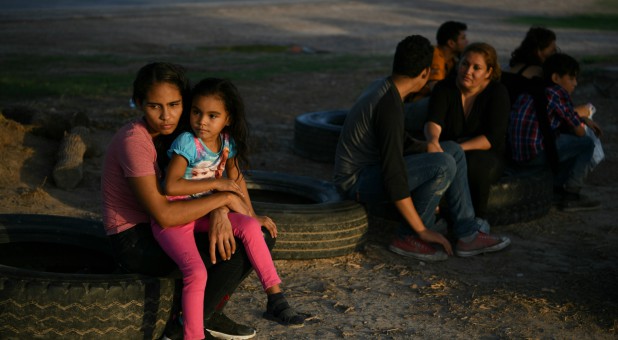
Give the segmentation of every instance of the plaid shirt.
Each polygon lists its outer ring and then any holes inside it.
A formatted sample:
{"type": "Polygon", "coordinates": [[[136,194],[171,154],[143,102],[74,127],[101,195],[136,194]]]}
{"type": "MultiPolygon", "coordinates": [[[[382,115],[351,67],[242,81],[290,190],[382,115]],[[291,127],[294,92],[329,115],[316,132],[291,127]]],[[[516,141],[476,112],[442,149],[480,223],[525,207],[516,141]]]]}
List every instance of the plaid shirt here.
{"type": "MultiPolygon", "coordinates": [[[[534,159],[543,149],[543,137],[538,124],[534,102],[531,95],[524,93],[518,97],[511,109],[508,130],[508,135],[512,158],[514,161],[523,162],[534,159]]],[[[546,88],[545,92],[548,102],[547,110],[550,123],[550,127],[556,137],[567,127],[571,129],[581,124],[578,114],[574,110],[573,104],[570,95],[565,89],[555,84],[546,88]]]]}

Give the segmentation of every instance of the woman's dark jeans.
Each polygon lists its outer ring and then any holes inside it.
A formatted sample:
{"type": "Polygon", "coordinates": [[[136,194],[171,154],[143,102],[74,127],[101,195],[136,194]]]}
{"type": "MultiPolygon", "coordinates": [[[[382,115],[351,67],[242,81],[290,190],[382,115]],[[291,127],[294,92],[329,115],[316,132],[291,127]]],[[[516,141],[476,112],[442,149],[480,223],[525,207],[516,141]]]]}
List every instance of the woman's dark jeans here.
{"type": "Polygon", "coordinates": [[[491,185],[498,182],[505,170],[505,159],[491,150],[471,150],[465,152],[468,168],[467,172],[471,198],[477,217],[486,218],[488,207],[489,194],[491,185]]]}
{"type": "MultiPolygon", "coordinates": [[[[176,265],[162,249],[152,235],[150,223],[141,223],[127,230],[109,237],[119,265],[123,271],[130,273],[137,273],[146,275],[163,277],[168,276],[174,276],[181,280],[181,275],[176,265]]],[[[213,265],[210,260],[208,233],[196,233],[195,237],[197,245],[208,272],[208,280],[204,300],[204,316],[207,320],[226,295],[231,295],[242,281],[248,276],[252,269],[251,265],[241,241],[236,239],[237,250],[228,261],[223,261],[217,251],[217,262],[213,265]]],[[[270,251],[274,247],[275,241],[263,227],[266,242],[270,251]]],[[[181,289],[182,285],[177,285],[177,289],[181,289]]]]}

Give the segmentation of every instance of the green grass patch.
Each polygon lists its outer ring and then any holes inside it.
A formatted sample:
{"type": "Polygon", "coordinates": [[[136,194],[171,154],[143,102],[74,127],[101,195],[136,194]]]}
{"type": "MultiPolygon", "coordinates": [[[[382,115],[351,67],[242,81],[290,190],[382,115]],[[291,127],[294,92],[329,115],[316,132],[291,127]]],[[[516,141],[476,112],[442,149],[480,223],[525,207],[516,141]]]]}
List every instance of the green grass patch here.
{"type": "Polygon", "coordinates": [[[614,64],[618,63],[618,55],[591,55],[589,56],[585,56],[580,59],[580,62],[585,65],[601,64],[605,64],[610,63],[614,64]]]}
{"type": "Polygon", "coordinates": [[[390,62],[387,57],[320,54],[297,55],[293,54],[261,54],[246,56],[235,54],[229,54],[223,59],[216,60],[200,65],[188,65],[192,80],[206,76],[215,76],[229,78],[236,81],[266,81],[271,78],[286,75],[300,75],[314,73],[326,73],[357,72],[370,69],[388,69],[390,62]]]}
{"type": "Polygon", "coordinates": [[[26,99],[34,99],[42,97],[59,96],[94,98],[105,96],[111,96],[126,93],[132,79],[132,76],[105,73],[107,74],[100,74],[71,75],[46,77],[42,75],[24,77],[16,76],[4,76],[0,78],[0,99],[17,99],[21,100],[26,99]]]}
{"type": "Polygon", "coordinates": [[[531,26],[542,26],[552,28],[571,28],[580,29],[601,30],[618,31],[618,14],[583,14],[581,15],[577,15],[561,17],[524,16],[518,17],[514,17],[508,20],[509,22],[519,24],[531,26]]]}
{"type": "Polygon", "coordinates": [[[239,46],[222,48],[200,49],[178,56],[136,56],[128,57],[109,55],[34,55],[0,56],[0,64],[4,66],[0,78],[0,101],[34,100],[46,97],[80,97],[94,99],[102,97],[125,96],[130,95],[132,81],[139,67],[153,60],[164,60],[178,63],[186,67],[190,78],[194,81],[210,76],[229,78],[236,82],[258,82],[262,81],[266,84],[270,79],[285,75],[299,76],[300,82],[303,75],[313,73],[362,72],[378,70],[388,72],[391,61],[390,56],[367,56],[328,54],[294,54],[285,49],[263,46],[239,46]]]}
{"type": "Polygon", "coordinates": [[[28,99],[32,100],[43,97],[70,96],[75,96],[91,98],[125,93],[130,86],[133,75],[119,69],[127,64],[127,60],[119,57],[104,55],[74,56],[56,55],[39,56],[31,55],[0,56],[0,62],[3,66],[3,71],[0,76],[0,100],[21,100],[28,99]]]}
{"type": "Polygon", "coordinates": [[[242,45],[226,46],[204,47],[198,48],[198,50],[209,52],[237,53],[281,53],[286,52],[290,50],[290,46],[276,45],[262,45],[259,44],[255,45],[242,45]]]}

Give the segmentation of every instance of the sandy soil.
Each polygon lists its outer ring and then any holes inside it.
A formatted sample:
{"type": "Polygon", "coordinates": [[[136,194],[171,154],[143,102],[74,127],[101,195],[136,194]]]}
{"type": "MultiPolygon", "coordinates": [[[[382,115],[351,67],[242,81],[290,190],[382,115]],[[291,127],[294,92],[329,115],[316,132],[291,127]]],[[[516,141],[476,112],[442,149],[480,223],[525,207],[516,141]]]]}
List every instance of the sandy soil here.
{"type": "MultiPolygon", "coordinates": [[[[604,127],[606,161],[596,169],[585,188],[585,193],[602,201],[602,210],[584,213],[565,213],[553,209],[546,217],[530,222],[497,227],[492,231],[510,236],[514,244],[505,252],[467,259],[455,258],[434,265],[406,259],[387,251],[388,236],[373,232],[364,251],[338,258],[300,261],[276,261],[289,298],[299,309],[316,314],[316,318],[301,329],[288,329],[260,319],[266,301],[254,274],[247,279],[229,303],[227,311],[234,319],[258,327],[258,339],[319,338],[399,339],[404,338],[616,338],[618,330],[618,232],[617,123],[618,85],[609,89],[609,96],[602,96],[593,83],[605,80],[591,72],[585,73],[575,94],[575,102],[592,102],[598,109],[596,118],[604,127]]],[[[132,3],[73,7],[39,8],[36,0],[31,8],[3,8],[0,14],[0,56],[24,53],[133,54],[145,62],[165,53],[189,51],[198,46],[257,44],[295,44],[332,52],[389,53],[403,36],[416,32],[432,38],[440,23],[451,18],[468,22],[470,40],[483,40],[495,45],[503,60],[524,35],[526,27],[509,25],[502,20],[512,14],[571,14],[586,11],[604,11],[593,1],[509,1],[502,3],[484,0],[471,4],[445,0],[420,2],[410,5],[408,1],[365,2],[359,1],[290,1],[224,2],[164,4],[143,8],[132,3]]],[[[126,98],[104,98],[96,102],[73,98],[51,98],[35,102],[1,102],[3,110],[21,105],[47,112],[86,109],[92,122],[92,134],[100,150],[86,159],[83,181],[72,191],[57,189],[50,177],[59,141],[42,136],[35,127],[0,118],[0,213],[39,213],[100,218],[99,180],[103,149],[117,127],[136,114],[125,108],[126,98]]],[[[366,84],[382,74],[369,70],[363,73],[337,74],[314,72],[301,79],[293,75],[273,77],[267,86],[241,84],[253,126],[255,151],[252,161],[254,168],[329,179],[333,166],[303,159],[291,152],[294,116],[304,112],[348,107],[366,84]]],[[[575,55],[618,54],[617,33],[556,28],[562,50],[575,55]]]]}

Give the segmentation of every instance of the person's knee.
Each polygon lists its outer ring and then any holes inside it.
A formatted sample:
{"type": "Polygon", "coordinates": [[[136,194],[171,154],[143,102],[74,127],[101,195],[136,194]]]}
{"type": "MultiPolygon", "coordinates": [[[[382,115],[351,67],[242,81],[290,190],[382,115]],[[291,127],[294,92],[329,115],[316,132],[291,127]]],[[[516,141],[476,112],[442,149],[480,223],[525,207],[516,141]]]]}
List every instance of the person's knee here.
{"type": "MultiPolygon", "coordinates": [[[[193,265],[189,266],[183,270],[183,281],[185,286],[190,284],[193,288],[202,287],[202,285],[204,290],[206,286],[207,276],[207,270],[205,266],[202,261],[201,265],[198,263],[194,263],[193,265]]],[[[201,257],[200,260],[201,263],[201,257]]]]}
{"type": "Polygon", "coordinates": [[[248,241],[263,237],[262,227],[260,222],[256,218],[245,215],[239,214],[230,214],[230,220],[232,224],[235,237],[245,241],[248,241]]]}
{"type": "Polygon", "coordinates": [[[465,156],[464,152],[460,145],[457,143],[453,141],[442,141],[444,142],[440,142],[440,146],[444,152],[450,154],[453,158],[457,159],[465,156]]]}
{"type": "Polygon", "coordinates": [[[450,181],[453,179],[457,171],[457,162],[451,154],[444,152],[440,153],[435,154],[439,159],[440,168],[442,173],[442,176],[450,181]]]}
{"type": "Polygon", "coordinates": [[[236,222],[238,226],[235,231],[237,237],[243,240],[247,240],[255,238],[264,238],[264,239],[270,252],[274,248],[276,240],[271,236],[269,231],[264,227],[261,224],[257,219],[244,215],[239,215],[234,217],[236,222]]]}

